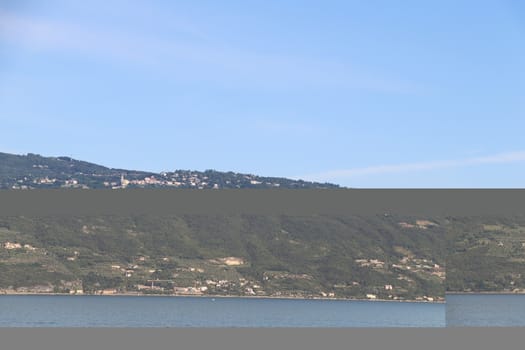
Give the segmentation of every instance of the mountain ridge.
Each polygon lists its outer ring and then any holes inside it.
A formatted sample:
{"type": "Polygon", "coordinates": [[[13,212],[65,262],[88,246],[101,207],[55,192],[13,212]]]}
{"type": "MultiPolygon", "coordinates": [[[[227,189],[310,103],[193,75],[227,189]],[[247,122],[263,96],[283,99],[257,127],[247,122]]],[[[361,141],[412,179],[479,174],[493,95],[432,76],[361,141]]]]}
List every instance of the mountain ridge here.
{"type": "Polygon", "coordinates": [[[335,184],[314,182],[277,177],[260,176],[252,174],[237,173],[232,171],[224,172],[209,169],[204,171],[186,170],[179,169],[172,171],[157,172],[112,168],[85,161],[75,159],[66,156],[48,157],[33,153],[21,155],[0,152],[0,189],[28,189],[51,188],[90,188],[94,189],[109,188],[162,188],[166,187],[181,188],[211,189],[232,188],[279,188],[294,189],[305,188],[316,189],[341,188],[335,184]]]}

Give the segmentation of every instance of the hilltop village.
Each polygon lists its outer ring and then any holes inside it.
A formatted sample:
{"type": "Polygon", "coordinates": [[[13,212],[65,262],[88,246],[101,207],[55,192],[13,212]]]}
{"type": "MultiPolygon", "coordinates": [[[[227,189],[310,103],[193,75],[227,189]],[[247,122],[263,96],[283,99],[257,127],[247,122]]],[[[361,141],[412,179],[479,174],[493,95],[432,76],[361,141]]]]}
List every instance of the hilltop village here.
{"type": "Polygon", "coordinates": [[[87,162],[81,161],[68,157],[44,157],[36,154],[18,155],[0,153],[0,189],[22,189],[71,188],[94,189],[153,188],[208,189],[239,188],[287,188],[291,189],[310,188],[338,188],[338,185],[290,179],[279,177],[268,177],[232,172],[224,172],[213,170],[200,171],[184,170],[166,171],[161,173],[110,168],[87,162]]]}

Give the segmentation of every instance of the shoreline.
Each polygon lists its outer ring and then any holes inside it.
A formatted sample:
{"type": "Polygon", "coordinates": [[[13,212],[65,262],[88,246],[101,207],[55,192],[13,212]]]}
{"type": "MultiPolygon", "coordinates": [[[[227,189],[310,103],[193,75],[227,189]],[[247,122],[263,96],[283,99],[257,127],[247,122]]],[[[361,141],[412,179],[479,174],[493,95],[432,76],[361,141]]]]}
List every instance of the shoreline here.
{"type": "Polygon", "coordinates": [[[417,303],[434,304],[444,304],[446,300],[437,300],[433,301],[421,300],[403,300],[381,299],[346,298],[313,297],[309,298],[299,297],[273,296],[247,296],[225,295],[193,295],[171,294],[152,294],[130,293],[122,293],[99,295],[101,294],[77,294],[55,293],[39,293],[23,292],[19,293],[15,292],[16,293],[4,293],[0,294],[0,297],[5,296],[57,296],[80,297],[86,296],[95,297],[166,297],[199,298],[218,299],[220,298],[225,299],[229,298],[252,299],[270,299],[293,300],[312,300],[335,301],[356,301],[379,302],[417,303]]]}
{"type": "Polygon", "coordinates": [[[525,291],[519,292],[514,292],[510,291],[506,292],[490,291],[477,291],[475,292],[446,292],[445,295],[496,295],[525,295],[525,291]]]}

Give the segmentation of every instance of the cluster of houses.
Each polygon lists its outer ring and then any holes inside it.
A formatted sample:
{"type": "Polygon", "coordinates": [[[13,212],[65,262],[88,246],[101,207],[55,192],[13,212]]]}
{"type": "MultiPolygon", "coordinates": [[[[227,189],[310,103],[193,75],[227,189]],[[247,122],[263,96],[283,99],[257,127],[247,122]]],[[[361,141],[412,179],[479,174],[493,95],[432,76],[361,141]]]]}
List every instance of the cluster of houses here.
{"type": "MultiPolygon", "coordinates": [[[[140,178],[126,179],[123,173],[119,181],[102,181],[103,186],[114,189],[122,189],[129,186],[142,187],[154,186],[165,187],[189,187],[199,189],[209,188],[218,190],[221,186],[204,173],[185,171],[178,171],[176,172],[163,172],[157,175],[151,175],[140,178]]],[[[28,189],[38,187],[46,187],[83,188],[90,188],[85,184],[81,183],[78,179],[73,177],[66,179],[51,178],[47,176],[34,178],[25,176],[8,185],[13,189],[28,189]]],[[[235,178],[229,180],[225,178],[224,183],[227,187],[238,187],[248,183],[256,186],[263,185],[274,187],[280,187],[280,183],[276,182],[263,182],[259,180],[257,176],[246,174],[237,174],[235,178]]],[[[33,168],[47,168],[47,166],[34,164],[33,168]]],[[[100,177],[102,175],[96,174],[83,174],[100,177]]]]}
{"type": "MultiPolygon", "coordinates": [[[[414,273],[418,273],[429,277],[434,276],[442,280],[445,280],[445,268],[428,259],[420,258],[415,258],[411,256],[404,256],[398,263],[388,264],[378,259],[356,259],[355,263],[361,267],[365,267],[379,270],[392,269],[398,272],[397,280],[413,283],[415,281],[404,274],[403,271],[414,273]]],[[[389,284],[384,285],[384,292],[407,291],[402,288],[389,284]]],[[[433,297],[422,296],[415,300],[430,301],[434,301],[433,297]]],[[[367,299],[377,299],[378,295],[374,293],[369,293],[365,295],[367,299]]],[[[387,294],[390,299],[396,300],[401,299],[395,295],[396,293],[387,294]]],[[[426,225],[432,225],[433,223],[425,221],[419,222],[417,223],[421,226],[426,225]]]]}
{"type": "Polygon", "coordinates": [[[15,242],[8,242],[10,241],[3,243],[3,248],[7,250],[26,249],[24,250],[35,251],[36,249],[36,248],[28,244],[23,244],[15,242]]]}
{"type": "Polygon", "coordinates": [[[356,259],[355,261],[359,266],[364,267],[371,267],[377,269],[383,269],[385,266],[385,262],[382,261],[377,259],[356,259]]]}
{"type": "Polygon", "coordinates": [[[423,229],[425,230],[429,228],[434,226],[438,226],[437,224],[431,221],[427,220],[416,220],[415,223],[400,222],[398,223],[400,227],[405,228],[414,228],[423,229]]]}
{"type": "MultiPolygon", "coordinates": [[[[405,256],[397,263],[391,264],[390,267],[396,269],[409,271],[416,272],[420,272],[436,276],[442,279],[446,278],[445,277],[445,269],[440,265],[435,263],[430,260],[421,258],[412,258],[405,256]]],[[[378,259],[356,259],[355,262],[361,267],[368,267],[376,269],[383,269],[388,267],[384,262],[378,259]]]]}
{"type": "Polygon", "coordinates": [[[200,189],[210,187],[216,189],[220,188],[218,184],[211,185],[205,180],[209,179],[205,176],[201,178],[196,175],[183,176],[179,179],[177,179],[178,174],[176,172],[172,178],[166,178],[167,173],[161,173],[162,178],[156,178],[154,175],[145,177],[142,179],[133,179],[131,180],[125,179],[124,175],[121,175],[120,183],[107,181],[103,183],[105,187],[110,187],[114,189],[118,189],[125,188],[131,185],[140,187],[151,186],[176,187],[186,186],[188,185],[200,189]]]}
{"type": "Polygon", "coordinates": [[[411,259],[408,257],[403,257],[398,264],[392,264],[392,268],[420,273],[428,274],[436,276],[444,281],[445,278],[445,268],[435,263],[430,260],[426,259],[415,258],[411,259]]]}

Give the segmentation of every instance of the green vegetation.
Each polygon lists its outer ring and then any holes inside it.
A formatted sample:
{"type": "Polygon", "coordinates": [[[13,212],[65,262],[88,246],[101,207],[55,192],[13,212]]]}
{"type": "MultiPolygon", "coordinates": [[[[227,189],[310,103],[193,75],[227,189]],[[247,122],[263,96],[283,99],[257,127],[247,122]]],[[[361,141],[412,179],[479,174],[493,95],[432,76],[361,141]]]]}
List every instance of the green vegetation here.
{"type": "Polygon", "coordinates": [[[525,217],[470,217],[452,219],[448,238],[450,253],[447,259],[447,290],[453,292],[525,292],[525,217]]]}
{"type": "Polygon", "coordinates": [[[0,220],[0,289],[6,290],[39,285],[52,286],[54,290],[67,292],[80,289],[85,293],[98,293],[108,288],[121,292],[212,294],[278,296],[364,298],[373,295],[378,298],[389,299],[442,298],[444,294],[445,230],[436,219],[429,225],[406,227],[402,223],[416,222],[416,218],[403,218],[382,215],[365,217],[353,216],[308,216],[228,215],[220,216],[186,215],[163,217],[142,215],[137,216],[77,217],[7,217],[0,220]]]}
{"type": "Polygon", "coordinates": [[[4,217],[0,219],[0,290],[22,290],[49,287],[56,291],[82,290],[87,294],[113,288],[118,292],[167,293],[317,297],[365,298],[370,295],[385,299],[441,298],[446,290],[452,292],[525,292],[525,217],[496,217],[416,218],[379,215],[366,217],[351,215],[328,216],[238,215],[121,216],[81,217],[4,217]]]}
{"type": "Polygon", "coordinates": [[[201,189],[214,188],[335,188],[339,186],[332,184],[324,184],[283,178],[267,177],[229,172],[221,172],[212,170],[200,171],[181,170],[159,173],[110,168],[83,161],[76,160],[69,157],[44,157],[36,154],[18,155],[0,153],[0,189],[23,189],[46,188],[98,188],[137,187],[168,187],[201,189]],[[122,183],[121,176],[125,176],[122,183]]]}

